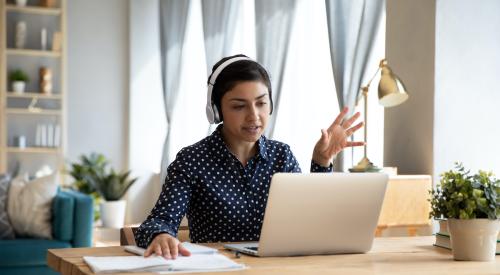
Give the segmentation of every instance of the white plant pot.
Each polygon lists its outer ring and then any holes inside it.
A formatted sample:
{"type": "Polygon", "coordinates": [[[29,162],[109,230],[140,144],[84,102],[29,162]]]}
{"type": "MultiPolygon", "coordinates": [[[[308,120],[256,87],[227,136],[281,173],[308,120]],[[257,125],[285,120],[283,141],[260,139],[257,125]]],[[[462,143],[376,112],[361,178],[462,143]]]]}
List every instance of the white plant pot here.
{"type": "Polygon", "coordinates": [[[24,81],[13,81],[12,84],[12,88],[14,93],[21,94],[25,92],[25,88],[26,84],[24,81]]]}
{"type": "Polygon", "coordinates": [[[450,238],[454,260],[477,261],[494,261],[495,257],[497,238],[500,228],[500,220],[478,219],[460,220],[462,219],[448,219],[448,227],[450,234],[450,238]]]}
{"type": "Polygon", "coordinates": [[[101,218],[103,227],[112,228],[120,228],[124,226],[125,213],[126,207],[126,200],[119,200],[117,201],[105,201],[100,204],[101,218]]]}
{"type": "Polygon", "coordinates": [[[16,0],[16,5],[19,6],[26,6],[27,2],[27,0],[16,0]]]}

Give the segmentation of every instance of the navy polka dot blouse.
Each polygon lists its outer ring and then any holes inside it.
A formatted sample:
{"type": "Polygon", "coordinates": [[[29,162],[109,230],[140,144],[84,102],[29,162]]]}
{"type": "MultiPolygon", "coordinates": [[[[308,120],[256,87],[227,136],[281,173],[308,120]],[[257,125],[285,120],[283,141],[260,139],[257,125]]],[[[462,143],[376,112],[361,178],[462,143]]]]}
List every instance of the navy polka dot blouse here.
{"type": "MultiPolygon", "coordinates": [[[[277,172],[301,172],[299,165],[288,145],[274,140],[269,140],[263,136],[258,140],[258,152],[245,166],[229,151],[223,140],[221,132],[222,123],[214,133],[195,144],[184,148],[177,154],[176,158],[168,167],[166,180],[159,198],[148,217],[141,225],[136,232],[135,237],[137,245],[145,248],[158,233],[167,233],[176,237],[178,228],[182,219],[186,214],[189,222],[190,238],[192,242],[258,241],[263,220],[272,175],[277,172]]],[[[331,172],[333,167],[323,167],[313,162],[311,162],[311,172],[331,172]]]]}

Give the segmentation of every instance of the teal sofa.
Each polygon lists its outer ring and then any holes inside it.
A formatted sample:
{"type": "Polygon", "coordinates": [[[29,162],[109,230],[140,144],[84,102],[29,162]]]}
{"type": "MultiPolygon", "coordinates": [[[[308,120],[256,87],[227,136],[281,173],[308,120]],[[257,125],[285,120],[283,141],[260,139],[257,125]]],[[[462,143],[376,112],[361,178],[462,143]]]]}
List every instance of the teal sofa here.
{"type": "Polygon", "coordinates": [[[48,249],[58,248],[81,247],[87,247],[91,246],[92,240],[93,218],[93,202],[91,197],[74,191],[63,191],[59,190],[53,201],[52,208],[52,212],[53,240],[42,239],[24,238],[20,237],[12,240],[0,240],[0,275],[24,275],[35,274],[39,275],[52,274],[59,274],[47,266],[46,257],[48,249]]]}

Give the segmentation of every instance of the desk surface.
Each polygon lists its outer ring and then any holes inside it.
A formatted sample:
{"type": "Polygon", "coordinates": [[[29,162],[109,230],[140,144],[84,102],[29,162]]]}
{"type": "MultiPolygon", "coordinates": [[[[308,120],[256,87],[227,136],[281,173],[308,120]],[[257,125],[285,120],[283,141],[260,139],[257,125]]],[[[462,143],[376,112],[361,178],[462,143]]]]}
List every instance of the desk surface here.
{"type": "MultiPolygon", "coordinates": [[[[245,263],[249,268],[245,270],[232,272],[238,274],[329,274],[335,273],[342,274],[400,274],[404,273],[419,274],[500,274],[500,256],[496,256],[496,261],[490,262],[463,262],[453,261],[451,251],[433,246],[434,236],[423,237],[376,238],[371,252],[364,254],[355,254],[299,257],[279,257],[263,258],[244,256],[236,260],[233,254],[226,250],[221,249],[220,252],[240,263],[245,263]]],[[[69,274],[77,275],[86,274],[93,274],[81,258],[85,255],[99,256],[132,255],[124,251],[123,247],[116,246],[114,247],[52,249],[48,251],[47,260],[50,267],[64,275],[69,274]]],[[[221,248],[221,244],[211,244],[212,247],[221,248]]],[[[153,273],[134,273],[138,274],[155,274],[153,273]]],[[[207,275],[220,273],[202,273],[207,275]]],[[[222,272],[226,275],[231,273],[222,272]]]]}

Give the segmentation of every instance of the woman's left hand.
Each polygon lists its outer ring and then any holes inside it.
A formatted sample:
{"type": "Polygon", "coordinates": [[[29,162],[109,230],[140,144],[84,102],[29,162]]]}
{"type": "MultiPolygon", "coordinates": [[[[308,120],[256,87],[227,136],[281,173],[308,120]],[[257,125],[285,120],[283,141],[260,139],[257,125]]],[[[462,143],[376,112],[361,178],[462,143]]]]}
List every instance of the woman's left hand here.
{"type": "Polygon", "coordinates": [[[347,120],[343,120],[348,111],[348,107],[345,107],[328,129],[321,129],[322,134],[321,137],[315,145],[313,153],[313,161],[318,164],[325,167],[330,166],[333,158],[346,147],[362,146],[366,143],[362,142],[351,142],[347,140],[352,134],[363,126],[363,122],[360,122],[351,128],[351,125],[359,118],[360,114],[359,111],[347,120]]]}

